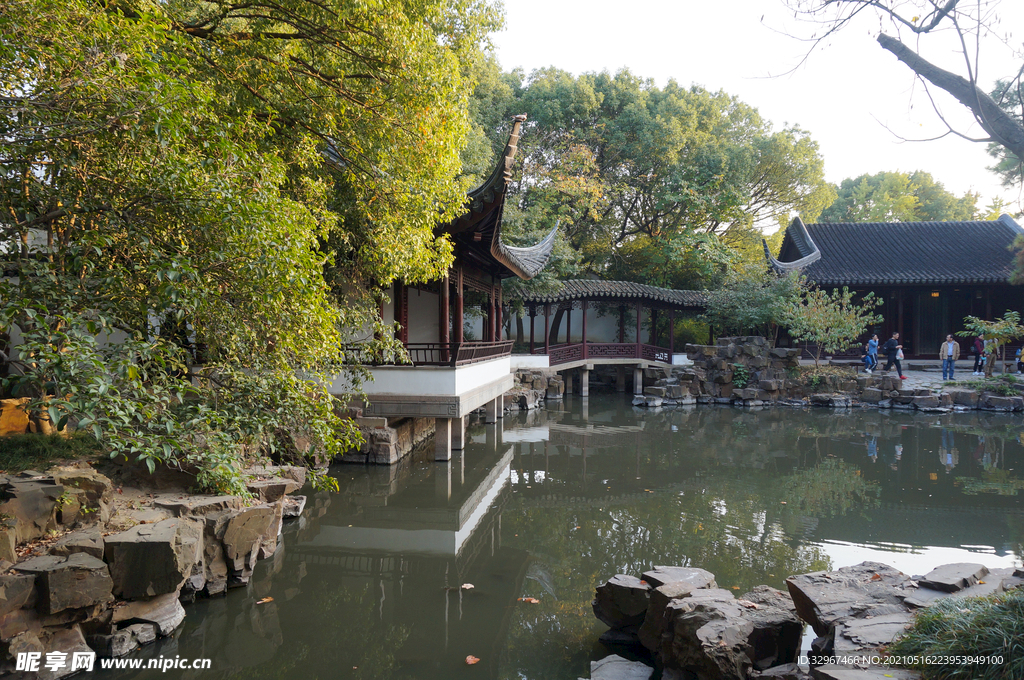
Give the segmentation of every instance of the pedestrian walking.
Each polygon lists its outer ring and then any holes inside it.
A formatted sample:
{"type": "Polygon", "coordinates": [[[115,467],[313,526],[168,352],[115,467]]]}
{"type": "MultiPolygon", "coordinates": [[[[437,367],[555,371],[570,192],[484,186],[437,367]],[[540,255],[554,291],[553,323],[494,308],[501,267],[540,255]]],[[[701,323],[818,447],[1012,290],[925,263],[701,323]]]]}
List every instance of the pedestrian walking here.
{"type": "Polygon", "coordinates": [[[882,351],[886,354],[887,360],[884,370],[887,371],[895,364],[898,375],[901,380],[905,379],[902,370],[901,362],[902,356],[902,346],[899,342],[899,332],[894,332],[891,337],[882,347],[882,351]]]}
{"type": "Polygon", "coordinates": [[[959,359],[960,353],[960,348],[958,342],[956,342],[952,334],[948,334],[945,341],[940,345],[939,354],[942,364],[943,380],[954,380],[955,361],[959,359]]]}
{"type": "Polygon", "coordinates": [[[982,375],[982,370],[984,351],[984,334],[980,334],[973,340],[972,351],[974,359],[973,375],[982,375]]]}
{"type": "Polygon", "coordinates": [[[878,356],[879,342],[877,334],[873,334],[868,342],[867,353],[871,360],[871,363],[869,373],[875,370],[878,364],[878,356]]]}

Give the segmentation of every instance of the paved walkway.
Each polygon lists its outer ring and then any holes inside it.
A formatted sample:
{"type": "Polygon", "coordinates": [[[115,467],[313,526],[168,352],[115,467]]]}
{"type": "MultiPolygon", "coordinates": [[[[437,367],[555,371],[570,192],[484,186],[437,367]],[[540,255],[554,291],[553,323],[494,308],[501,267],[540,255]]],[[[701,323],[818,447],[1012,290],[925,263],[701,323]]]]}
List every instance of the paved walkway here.
{"type": "MultiPolygon", "coordinates": [[[[905,370],[903,375],[906,379],[903,384],[904,389],[931,389],[939,392],[946,387],[945,382],[942,378],[941,370],[916,370],[905,370]]],[[[983,376],[974,376],[971,371],[972,365],[968,365],[962,369],[958,367],[955,373],[955,382],[964,382],[981,379],[983,376]]],[[[872,375],[879,376],[890,375],[895,377],[897,372],[893,369],[887,373],[881,370],[874,371],[872,375]]],[[[1000,376],[1001,372],[993,375],[1000,376]]],[[[863,375],[862,371],[857,375],[863,375]]]]}

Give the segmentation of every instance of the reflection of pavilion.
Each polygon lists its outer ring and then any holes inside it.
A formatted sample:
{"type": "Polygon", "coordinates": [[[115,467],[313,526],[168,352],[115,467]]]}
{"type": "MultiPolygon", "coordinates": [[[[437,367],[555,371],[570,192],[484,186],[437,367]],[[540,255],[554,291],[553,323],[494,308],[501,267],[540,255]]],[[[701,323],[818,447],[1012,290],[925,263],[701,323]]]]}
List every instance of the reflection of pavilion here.
{"type": "Polygon", "coordinates": [[[494,601],[514,602],[523,585],[527,571],[528,553],[502,546],[501,514],[510,496],[509,480],[513,454],[511,448],[490,439],[484,444],[472,444],[470,464],[458,453],[452,462],[421,466],[394,483],[380,484],[362,493],[343,488],[339,499],[320,520],[317,533],[289,546],[286,561],[304,563],[313,580],[322,580],[325,586],[340,582],[356,589],[364,587],[378,599],[374,615],[390,625],[409,629],[409,636],[396,652],[397,659],[418,678],[415,667],[426,660],[456,663],[472,652],[497,674],[497,663],[507,635],[513,607],[494,608],[494,601]],[[462,590],[463,583],[473,583],[474,589],[462,590]]]}

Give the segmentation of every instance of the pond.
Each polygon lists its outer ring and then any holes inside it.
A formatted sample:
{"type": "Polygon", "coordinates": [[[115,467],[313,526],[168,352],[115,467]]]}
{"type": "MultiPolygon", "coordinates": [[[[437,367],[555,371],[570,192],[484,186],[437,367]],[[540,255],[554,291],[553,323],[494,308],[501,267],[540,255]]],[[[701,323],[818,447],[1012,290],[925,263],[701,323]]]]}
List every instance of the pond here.
{"type": "Polygon", "coordinates": [[[608,654],[596,640],[604,629],[589,608],[595,586],[616,573],[638,574],[656,564],[698,566],[715,573],[719,586],[740,594],[761,583],[784,589],[787,575],[876,560],[917,575],[946,562],[973,561],[992,567],[1020,565],[1024,547],[1024,419],[975,412],[938,415],[871,410],[844,412],[702,407],[650,412],[632,408],[625,395],[597,395],[504,419],[498,426],[470,425],[471,444],[449,465],[418,456],[394,467],[337,466],[341,494],[312,494],[303,517],[286,526],[284,548],[258,566],[249,588],[187,607],[188,618],[173,638],[151,645],[134,658],[210,658],[211,671],[103,671],[99,677],[194,677],[438,680],[453,678],[573,679],[589,675],[589,661],[608,654]],[[466,665],[469,654],[481,661],[466,665]]]}

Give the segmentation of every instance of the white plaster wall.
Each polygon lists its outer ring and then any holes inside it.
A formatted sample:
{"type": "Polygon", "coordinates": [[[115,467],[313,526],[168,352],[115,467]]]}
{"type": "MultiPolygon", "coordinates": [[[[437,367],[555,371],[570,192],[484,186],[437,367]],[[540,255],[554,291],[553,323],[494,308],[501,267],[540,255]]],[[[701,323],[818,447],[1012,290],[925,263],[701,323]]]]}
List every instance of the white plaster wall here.
{"type": "Polygon", "coordinates": [[[409,343],[439,343],[439,297],[436,293],[421,291],[410,287],[408,291],[409,315],[409,343]]]}
{"type": "Polygon", "coordinates": [[[549,368],[549,357],[544,355],[514,354],[511,357],[511,370],[539,368],[549,368]]]}
{"type": "Polygon", "coordinates": [[[690,360],[686,354],[672,354],[672,365],[688,366],[693,364],[693,361],[690,360]]]}
{"type": "MultiPolygon", "coordinates": [[[[464,394],[490,383],[510,373],[512,369],[509,356],[456,368],[424,366],[419,367],[403,366],[385,366],[368,368],[372,378],[363,384],[363,389],[367,395],[382,394],[403,395],[451,396],[464,394]]],[[[342,375],[333,377],[329,390],[333,394],[343,394],[351,391],[351,386],[342,375]]]]}

